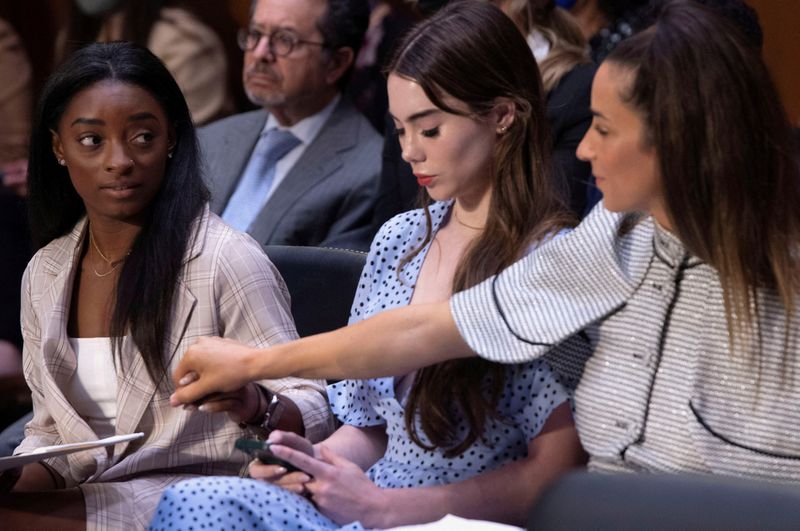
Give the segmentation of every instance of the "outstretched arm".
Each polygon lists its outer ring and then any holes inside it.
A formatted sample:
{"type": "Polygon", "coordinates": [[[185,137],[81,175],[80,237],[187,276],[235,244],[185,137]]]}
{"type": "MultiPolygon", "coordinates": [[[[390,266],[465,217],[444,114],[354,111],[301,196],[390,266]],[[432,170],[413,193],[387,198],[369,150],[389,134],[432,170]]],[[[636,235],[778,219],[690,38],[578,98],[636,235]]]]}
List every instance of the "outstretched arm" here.
{"type": "Polygon", "coordinates": [[[178,388],[171,398],[172,405],[190,404],[214,392],[228,392],[240,388],[250,381],[291,376],[335,379],[376,377],[406,373],[419,368],[450,359],[475,355],[458,333],[447,302],[433,304],[413,305],[385,312],[345,328],[264,349],[255,349],[230,340],[215,338],[203,338],[189,348],[173,374],[173,378],[178,388]]]}

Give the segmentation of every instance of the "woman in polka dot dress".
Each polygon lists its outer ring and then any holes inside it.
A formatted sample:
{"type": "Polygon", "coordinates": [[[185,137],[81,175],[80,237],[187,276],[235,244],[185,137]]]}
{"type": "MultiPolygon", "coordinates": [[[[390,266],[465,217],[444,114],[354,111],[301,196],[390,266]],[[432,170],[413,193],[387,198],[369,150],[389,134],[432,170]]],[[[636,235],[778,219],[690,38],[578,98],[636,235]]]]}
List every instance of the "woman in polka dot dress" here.
{"type": "MultiPolygon", "coordinates": [[[[447,514],[523,525],[534,497],[548,481],[581,462],[583,456],[572,421],[567,392],[545,361],[508,366],[477,360],[457,360],[389,378],[343,381],[329,387],[330,402],[343,426],[328,439],[314,446],[295,434],[272,432],[272,452],[303,470],[289,473],[278,465],[251,464],[251,479],[208,478],[186,481],[164,493],[151,529],[288,529],[379,528],[434,521],[447,514]]],[[[443,301],[508,266],[545,238],[552,237],[570,223],[553,191],[548,136],[538,70],[527,45],[510,20],[489,4],[467,3],[444,11],[416,28],[400,47],[388,75],[389,103],[404,157],[433,203],[389,220],[374,239],[352,308],[351,323],[393,307],[443,301]]]]}

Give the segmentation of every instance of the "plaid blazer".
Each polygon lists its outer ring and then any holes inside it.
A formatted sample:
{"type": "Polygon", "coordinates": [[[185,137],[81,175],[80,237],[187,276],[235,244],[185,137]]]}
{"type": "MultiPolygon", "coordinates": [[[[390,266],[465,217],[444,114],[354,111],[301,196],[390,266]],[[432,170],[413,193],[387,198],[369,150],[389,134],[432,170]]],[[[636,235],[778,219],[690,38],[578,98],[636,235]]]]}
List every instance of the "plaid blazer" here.
{"type": "MultiPolygon", "coordinates": [[[[171,381],[157,389],[130,337],[125,338],[116,370],[118,379],[116,433],[145,432],[143,440],[49,459],[44,462],[63,478],[67,487],[80,485],[85,497],[89,529],[145,527],[163,489],[186,475],[241,474],[248,460],[245,454],[233,451],[234,440],[244,432],[224,414],[212,415],[169,407],[171,381]]],[[[253,345],[264,346],[297,338],[289,307],[289,294],[280,276],[254,239],[229,227],[206,208],[195,223],[196,227],[186,252],[184,266],[175,289],[173,319],[167,343],[168,367],[173,370],[184,351],[199,337],[213,335],[231,338],[253,345]]],[[[62,391],[76,369],[76,357],[69,345],[66,328],[72,289],[86,230],[85,219],[78,222],[71,232],[42,248],[30,262],[23,278],[21,321],[24,339],[24,373],[33,395],[34,417],[26,427],[26,437],[15,453],[30,451],[39,446],[94,440],[97,436],[77,413],[62,391]]],[[[289,394],[303,411],[307,428],[321,437],[332,425],[323,382],[290,378],[261,382],[274,391],[289,394]]]]}

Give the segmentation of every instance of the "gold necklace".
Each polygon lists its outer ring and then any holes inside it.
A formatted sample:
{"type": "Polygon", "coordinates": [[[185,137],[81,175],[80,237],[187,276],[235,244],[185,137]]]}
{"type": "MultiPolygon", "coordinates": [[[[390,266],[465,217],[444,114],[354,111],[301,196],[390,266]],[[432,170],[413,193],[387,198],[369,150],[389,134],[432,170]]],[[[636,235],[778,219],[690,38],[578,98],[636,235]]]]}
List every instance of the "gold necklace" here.
{"type": "Polygon", "coordinates": [[[467,228],[480,231],[484,230],[485,227],[478,227],[467,224],[460,220],[458,216],[456,206],[454,205],[452,210],[455,220],[461,225],[467,228]]]}
{"type": "Polygon", "coordinates": [[[93,248],[103,261],[107,263],[110,268],[110,270],[104,273],[98,272],[93,262],[90,259],[91,266],[94,273],[97,277],[102,278],[109,276],[114,272],[130,253],[130,251],[120,259],[116,261],[112,261],[105,256],[96,244],[90,225],[89,230],[90,242],[93,248]]]}

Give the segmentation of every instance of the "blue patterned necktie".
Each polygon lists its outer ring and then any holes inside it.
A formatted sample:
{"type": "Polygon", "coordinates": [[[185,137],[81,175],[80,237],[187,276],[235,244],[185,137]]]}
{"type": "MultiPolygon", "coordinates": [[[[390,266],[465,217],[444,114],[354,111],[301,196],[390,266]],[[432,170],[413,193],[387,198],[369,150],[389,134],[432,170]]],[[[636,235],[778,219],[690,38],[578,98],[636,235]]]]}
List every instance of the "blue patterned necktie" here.
{"type": "Polygon", "coordinates": [[[224,211],[222,217],[228,224],[241,231],[247,231],[265,204],[274,179],[277,162],[301,142],[289,130],[271,129],[262,134],[254,150],[254,154],[249,163],[236,189],[230,198],[224,211]]]}

